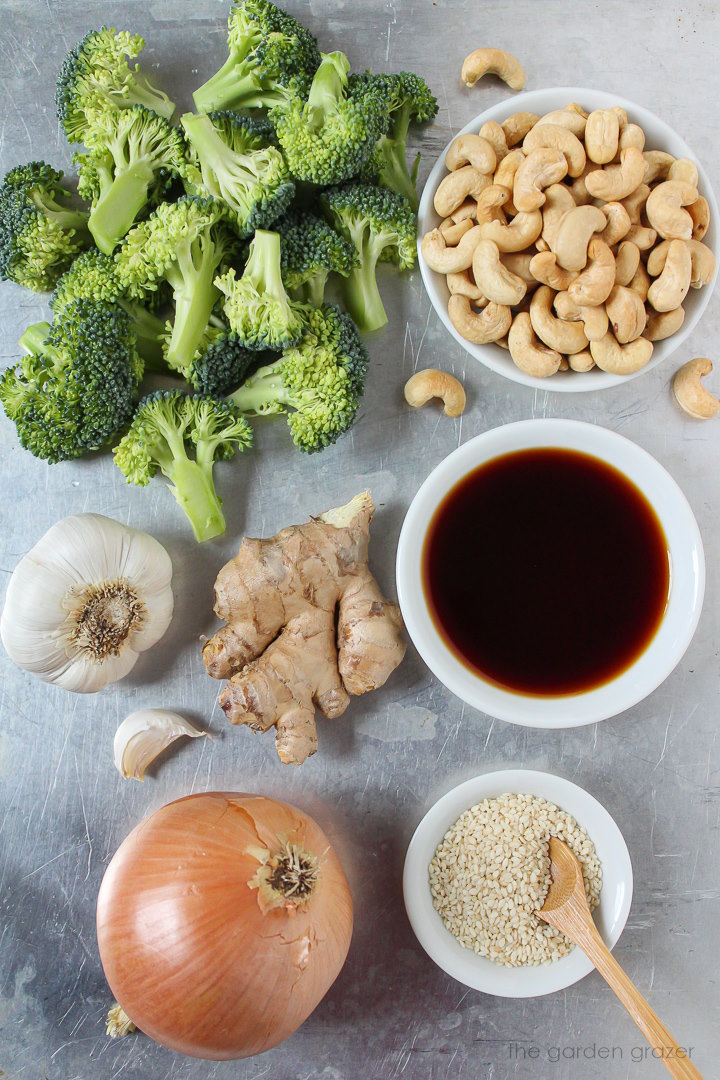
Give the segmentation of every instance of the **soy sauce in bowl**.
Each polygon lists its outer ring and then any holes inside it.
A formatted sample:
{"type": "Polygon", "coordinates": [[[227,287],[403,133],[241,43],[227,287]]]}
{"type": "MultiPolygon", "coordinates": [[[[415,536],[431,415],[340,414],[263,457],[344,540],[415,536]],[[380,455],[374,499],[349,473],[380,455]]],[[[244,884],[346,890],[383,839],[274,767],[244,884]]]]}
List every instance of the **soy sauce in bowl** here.
{"type": "Polygon", "coordinates": [[[590,455],[560,447],[518,451],[500,456],[473,470],[452,488],[435,512],[425,539],[422,562],[424,592],[433,621],[445,644],[464,665],[482,678],[517,693],[551,697],[588,692],[616,678],[631,666],[651,642],[663,618],[669,597],[670,573],[668,545],[661,524],[644,494],[617,469],[590,455]]]}

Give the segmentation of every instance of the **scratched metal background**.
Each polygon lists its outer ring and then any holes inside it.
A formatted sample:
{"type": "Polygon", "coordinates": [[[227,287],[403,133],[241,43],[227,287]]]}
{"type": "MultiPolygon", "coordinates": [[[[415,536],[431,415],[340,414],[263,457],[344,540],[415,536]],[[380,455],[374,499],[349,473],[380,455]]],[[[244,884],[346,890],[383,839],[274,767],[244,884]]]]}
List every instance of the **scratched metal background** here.
{"type": "MultiPolygon", "coordinates": [[[[423,813],[446,789],[479,771],[515,764],[553,770],[586,787],[605,804],[623,829],[635,868],[635,900],[616,955],[708,1077],[720,1076],[717,990],[720,890],[718,704],[720,422],[703,425],[683,418],[668,390],[676,361],[601,396],[572,398],[528,389],[503,380],[467,358],[434,317],[417,274],[382,277],[390,325],[371,340],[372,366],[364,407],[350,437],[318,458],[304,458],[292,449],[281,421],[259,431],[257,453],[218,468],[230,524],[223,542],[197,547],[161,479],[145,490],[128,488],[108,457],[49,467],[19,449],[12,426],[0,417],[0,565],[5,580],[20,557],[51,524],[66,514],[92,509],[150,531],[170,549],[175,570],[176,615],[165,639],[125,681],[92,698],[71,695],[32,680],[0,655],[0,1072],[14,1080],[182,1080],[268,1077],[277,1080],[390,1080],[397,1077],[659,1077],[661,1065],[631,1060],[642,1040],[598,975],[549,998],[510,1002],[469,991],[437,970],[413,939],[402,905],[401,872],[406,844],[423,813]],[[700,628],[684,660],[661,688],[632,712],[594,727],[563,732],[533,731],[500,723],[463,706],[432,678],[413,650],[385,689],[359,701],[338,722],[320,720],[320,752],[299,771],[281,767],[271,739],[228,727],[215,705],[218,686],[205,675],[197,639],[212,629],[212,582],[242,533],[266,535],[370,487],[379,509],[373,529],[372,564],[385,590],[394,593],[394,552],[404,513],[421,480],[458,443],[495,425],[536,416],[561,416],[601,423],[634,439],[661,460],[685,490],[699,521],[708,556],[708,588],[700,628]],[[260,791],[290,799],[317,816],[337,844],[351,881],[357,912],[353,945],[343,973],[313,1016],[286,1044],[251,1062],[198,1065],[139,1037],[111,1043],[103,1033],[109,996],[96,949],[93,906],[103,871],[122,838],[144,816],[176,796],[212,788],[260,791]],[[170,705],[212,730],[214,739],[181,745],[142,785],[120,779],[112,763],[112,733],[125,714],[143,705],[170,705]],[[432,409],[412,414],[402,403],[402,384],[417,365],[446,367],[464,379],[469,399],[465,416],[453,422],[432,409]],[[614,1064],[592,1057],[593,1047],[616,1047],[614,1064]],[[540,1054],[522,1063],[511,1043],[540,1054]]],[[[493,79],[467,92],[458,81],[463,55],[481,43],[511,48],[526,66],[529,89],[564,83],[614,90],[655,110],[686,137],[713,177],[720,163],[717,91],[720,62],[720,4],[575,0],[456,2],[287,0],[327,49],[344,48],[357,68],[422,70],[437,91],[441,112],[423,137],[423,176],[452,133],[508,92],[493,79]]],[[[68,166],[70,155],[53,113],[54,78],[66,50],[90,27],[104,22],[141,31],[149,41],[145,56],[182,110],[191,106],[190,91],[220,65],[228,0],[82,0],[4,0],[0,5],[0,169],[37,156],[68,166]]],[[[43,300],[6,283],[0,289],[2,362],[11,362],[21,328],[45,312],[43,300]]],[[[678,360],[718,352],[719,294],[678,360]]]]}

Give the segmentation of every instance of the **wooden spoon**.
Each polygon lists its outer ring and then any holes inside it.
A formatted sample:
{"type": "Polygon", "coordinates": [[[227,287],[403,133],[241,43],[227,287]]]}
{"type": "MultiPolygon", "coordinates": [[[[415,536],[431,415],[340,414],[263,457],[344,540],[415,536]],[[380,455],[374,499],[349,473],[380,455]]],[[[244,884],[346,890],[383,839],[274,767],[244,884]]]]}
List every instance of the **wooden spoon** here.
{"type": "Polygon", "coordinates": [[[642,996],[608,949],[595,925],[587,902],[580,863],[566,843],[554,837],[549,838],[552,883],[542,908],[536,912],[539,918],[558,929],[570,940],[583,950],[617,996],[650,1044],[657,1051],[670,1074],[678,1080],[703,1080],[702,1076],[642,996]]]}

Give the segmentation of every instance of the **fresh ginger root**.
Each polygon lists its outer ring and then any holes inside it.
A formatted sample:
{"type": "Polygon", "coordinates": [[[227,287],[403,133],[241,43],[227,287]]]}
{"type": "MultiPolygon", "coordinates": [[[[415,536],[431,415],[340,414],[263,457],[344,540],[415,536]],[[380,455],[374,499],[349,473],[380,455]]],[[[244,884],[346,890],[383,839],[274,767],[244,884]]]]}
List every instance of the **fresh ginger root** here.
{"type": "Polygon", "coordinates": [[[349,695],[360,695],[381,686],[403,658],[402,621],[398,606],[384,598],[367,565],[370,522],[375,508],[367,490],[342,507],[331,510],[302,525],[290,526],[267,540],[244,538],[236,557],[222,568],[215,583],[215,613],[228,623],[205,644],[202,655],[209,675],[230,680],[218,699],[229,721],[263,731],[276,726],[276,747],[282,762],[299,765],[317,750],[315,706],[328,718],[339,717],[349,705],[349,695]]]}

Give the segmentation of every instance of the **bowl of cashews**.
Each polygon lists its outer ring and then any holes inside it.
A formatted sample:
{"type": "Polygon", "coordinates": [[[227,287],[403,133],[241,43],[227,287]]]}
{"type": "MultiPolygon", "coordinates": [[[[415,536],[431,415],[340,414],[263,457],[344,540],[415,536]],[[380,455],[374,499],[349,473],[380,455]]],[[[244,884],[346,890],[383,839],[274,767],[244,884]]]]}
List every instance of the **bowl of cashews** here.
{"type": "Polygon", "coordinates": [[[682,138],[652,112],[618,96],[595,90],[569,87],[523,92],[475,117],[452,141],[431,170],[420,201],[418,247],[421,272],[430,300],[447,329],[466,351],[493,371],[525,385],[562,392],[590,391],[614,386],[657,365],[680,345],[702,317],[717,278],[717,203],[705,170],[682,138]]]}

